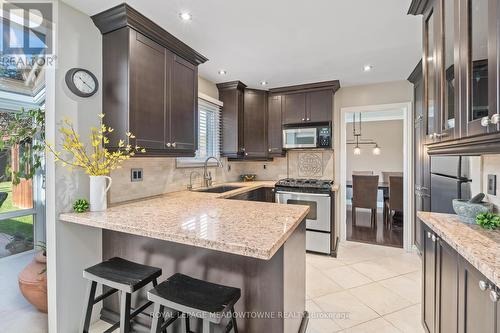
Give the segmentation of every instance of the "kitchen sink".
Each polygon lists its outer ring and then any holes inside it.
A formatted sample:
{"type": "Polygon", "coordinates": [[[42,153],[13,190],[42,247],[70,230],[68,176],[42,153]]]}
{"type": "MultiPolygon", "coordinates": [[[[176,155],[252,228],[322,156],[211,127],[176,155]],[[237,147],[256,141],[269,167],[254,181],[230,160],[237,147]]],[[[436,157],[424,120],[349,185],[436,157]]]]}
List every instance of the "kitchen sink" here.
{"type": "Polygon", "coordinates": [[[223,193],[237,189],[241,188],[241,186],[226,186],[222,185],[224,186],[219,186],[207,188],[199,190],[197,190],[197,192],[214,193],[223,193]]]}

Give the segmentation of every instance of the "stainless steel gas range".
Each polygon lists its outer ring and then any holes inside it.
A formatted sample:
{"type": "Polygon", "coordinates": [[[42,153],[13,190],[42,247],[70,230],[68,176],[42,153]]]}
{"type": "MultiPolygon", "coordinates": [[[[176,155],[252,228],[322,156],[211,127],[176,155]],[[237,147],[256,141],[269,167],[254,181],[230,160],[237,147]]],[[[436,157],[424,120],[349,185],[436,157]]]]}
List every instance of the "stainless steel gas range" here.
{"type": "Polygon", "coordinates": [[[310,211],[306,217],[306,250],[308,251],[321,253],[336,256],[337,238],[335,234],[334,217],[334,194],[332,190],[333,181],[327,180],[286,178],[278,181],[275,185],[275,194],[277,203],[286,204],[295,204],[306,205],[310,207],[310,211]]]}

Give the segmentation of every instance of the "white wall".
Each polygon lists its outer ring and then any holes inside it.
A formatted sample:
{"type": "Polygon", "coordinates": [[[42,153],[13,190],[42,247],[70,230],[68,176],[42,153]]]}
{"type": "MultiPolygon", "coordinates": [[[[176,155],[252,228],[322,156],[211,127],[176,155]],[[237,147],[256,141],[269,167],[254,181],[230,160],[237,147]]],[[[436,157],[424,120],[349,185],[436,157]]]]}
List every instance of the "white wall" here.
{"type": "MultiPolygon", "coordinates": [[[[341,108],[347,107],[373,105],[400,103],[404,103],[413,101],[413,85],[405,80],[403,81],[398,81],[367,85],[343,87],[336,93],[334,103],[334,144],[336,152],[340,152],[340,130],[339,125],[344,126],[346,125],[341,123],[341,116],[340,112],[341,108]]],[[[340,160],[338,157],[335,162],[335,179],[340,179],[340,160]]]]}
{"type": "Polygon", "coordinates": [[[216,99],[218,99],[219,94],[216,85],[212,82],[200,76],[198,76],[198,91],[216,99]]]}
{"type": "MultiPolygon", "coordinates": [[[[101,230],[62,222],[57,218],[60,213],[70,210],[73,202],[79,198],[88,198],[89,180],[81,171],[70,172],[55,162],[50,154],[47,161],[46,196],[47,210],[46,214],[48,255],[49,332],[77,332],[84,303],[84,293],[87,285],[81,274],[84,268],[97,263],[101,260],[101,230]]],[[[77,131],[83,133],[88,132],[89,128],[98,124],[98,115],[101,111],[101,95],[100,91],[94,96],[84,99],[74,96],[66,87],[64,77],[67,70],[74,67],[81,67],[92,71],[101,82],[101,34],[88,16],[59,1],[55,16],[57,39],[56,51],[57,59],[56,69],[47,71],[47,141],[54,143],[59,136],[57,130],[63,118],[68,117],[73,120],[77,131]]],[[[85,139],[87,135],[81,135],[85,139]]]]}
{"type": "MultiPolygon", "coordinates": [[[[353,151],[354,145],[348,145],[346,152],[347,161],[346,166],[346,176],[347,180],[352,179],[352,171],[373,171],[375,175],[379,175],[381,180],[382,172],[403,172],[403,120],[388,120],[384,121],[370,121],[362,123],[362,138],[375,140],[381,149],[381,155],[375,155],[372,153],[373,145],[361,145],[362,155],[354,155],[353,151]]],[[[352,141],[353,137],[352,131],[353,127],[353,123],[348,123],[346,127],[347,131],[347,139],[352,141]]]]}

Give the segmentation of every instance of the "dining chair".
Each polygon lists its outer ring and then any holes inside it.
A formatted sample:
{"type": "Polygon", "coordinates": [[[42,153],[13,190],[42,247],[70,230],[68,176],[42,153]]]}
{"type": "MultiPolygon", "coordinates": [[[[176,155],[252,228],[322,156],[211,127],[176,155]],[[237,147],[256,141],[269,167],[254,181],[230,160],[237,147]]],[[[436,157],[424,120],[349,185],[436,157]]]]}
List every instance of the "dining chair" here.
{"type": "Polygon", "coordinates": [[[388,199],[384,201],[384,224],[388,225],[391,230],[394,218],[394,214],[397,212],[403,213],[403,177],[397,176],[389,176],[389,195],[388,199]]]}
{"type": "Polygon", "coordinates": [[[387,183],[389,183],[389,177],[393,176],[398,177],[403,177],[403,172],[390,172],[382,171],[382,182],[387,183]]]}
{"type": "Polygon", "coordinates": [[[373,171],[352,171],[352,175],[369,176],[373,175],[373,171]]]}
{"type": "Polygon", "coordinates": [[[356,224],[356,208],[360,208],[371,209],[371,228],[376,227],[377,221],[377,199],[379,176],[365,175],[356,175],[352,174],[353,182],[352,188],[353,192],[352,203],[352,218],[353,226],[357,225],[356,224]]]}

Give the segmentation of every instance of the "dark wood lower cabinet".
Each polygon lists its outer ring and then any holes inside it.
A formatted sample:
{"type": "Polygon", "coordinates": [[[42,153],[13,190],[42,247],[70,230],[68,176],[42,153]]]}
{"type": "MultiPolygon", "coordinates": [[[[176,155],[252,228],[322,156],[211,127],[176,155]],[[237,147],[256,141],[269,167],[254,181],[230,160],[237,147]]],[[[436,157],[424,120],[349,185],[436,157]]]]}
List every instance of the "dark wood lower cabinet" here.
{"type": "Polygon", "coordinates": [[[422,324],[427,333],[500,333],[500,306],[490,298],[490,292],[498,292],[498,288],[489,281],[474,267],[428,227],[421,222],[422,238],[422,324]]]}
{"type": "Polygon", "coordinates": [[[490,298],[490,289],[482,291],[479,285],[483,282],[489,285],[489,282],[480,272],[464,259],[461,259],[459,265],[459,331],[461,333],[473,333],[477,332],[486,333],[498,333],[500,330],[500,319],[498,315],[498,303],[493,302],[490,298]]]}
{"type": "Polygon", "coordinates": [[[436,332],[457,332],[458,320],[458,259],[459,257],[457,252],[441,239],[436,239],[436,264],[436,315],[436,332]]]}
{"type": "Polygon", "coordinates": [[[422,324],[427,332],[432,333],[436,332],[435,328],[436,318],[436,254],[436,246],[435,237],[433,241],[432,235],[434,235],[429,229],[422,224],[422,275],[422,324]]]}

